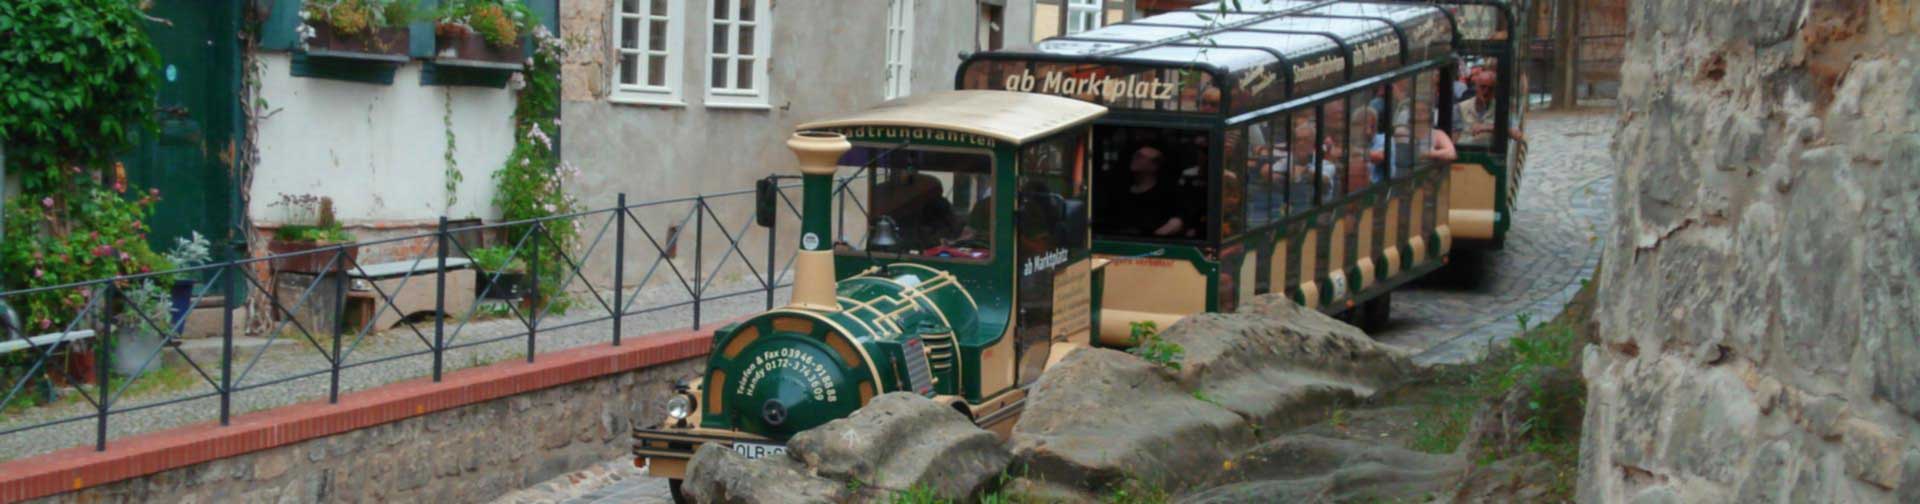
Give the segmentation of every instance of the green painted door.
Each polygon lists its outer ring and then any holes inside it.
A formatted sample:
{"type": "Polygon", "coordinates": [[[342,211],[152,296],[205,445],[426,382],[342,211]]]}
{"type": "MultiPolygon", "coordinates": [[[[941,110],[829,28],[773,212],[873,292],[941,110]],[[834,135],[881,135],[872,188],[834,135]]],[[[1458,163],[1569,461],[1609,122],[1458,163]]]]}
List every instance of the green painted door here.
{"type": "Polygon", "coordinates": [[[148,14],[156,20],[147,22],[148,33],[161,56],[161,82],[157,98],[158,130],[144,133],[138,147],[124,157],[128,178],[140,190],[159,188],[162,199],[148,220],[152,230],[148,236],[157,251],[172,250],[174,239],[197,231],[218,245],[230,239],[235,200],[228,165],[236,148],[239,119],[237,18],[239,2],[208,3],[203,0],[155,0],[148,14]]]}

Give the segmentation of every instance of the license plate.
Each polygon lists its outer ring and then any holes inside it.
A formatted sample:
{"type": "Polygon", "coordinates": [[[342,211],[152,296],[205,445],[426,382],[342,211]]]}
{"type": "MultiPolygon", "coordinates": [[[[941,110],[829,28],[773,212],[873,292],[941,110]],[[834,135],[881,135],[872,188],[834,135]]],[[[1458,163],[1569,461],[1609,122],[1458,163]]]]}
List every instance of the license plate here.
{"type": "Polygon", "coordinates": [[[737,453],[749,459],[757,459],[776,454],[785,454],[787,450],[785,446],[781,445],[750,443],[734,443],[732,449],[737,453]]]}

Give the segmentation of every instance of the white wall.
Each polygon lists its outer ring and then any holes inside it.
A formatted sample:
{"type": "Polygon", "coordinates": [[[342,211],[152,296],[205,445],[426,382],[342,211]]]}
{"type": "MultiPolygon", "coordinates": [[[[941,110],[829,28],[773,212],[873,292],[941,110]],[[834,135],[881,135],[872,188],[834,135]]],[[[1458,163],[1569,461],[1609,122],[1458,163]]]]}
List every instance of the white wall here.
{"type": "Polygon", "coordinates": [[[290,76],[288,54],[265,54],[261,95],[277,113],[260,123],[257,141],[262,159],[253,185],[251,213],[257,224],[285,224],[289,214],[277,204],[282,194],[332,197],[337,217],[348,226],[391,227],[431,224],[441,216],[494,218],[498,215],[490,203],[495,187],[490,175],[502,167],[513,147],[512,114],[516,101],[511,92],[497,88],[424,86],[419,83],[421,64],[415,63],[400,67],[391,86],[290,76]],[[446,130],[443,121],[449,95],[458,164],[464,180],[457,190],[458,202],[449,209],[446,204],[445,175],[446,130]]]}

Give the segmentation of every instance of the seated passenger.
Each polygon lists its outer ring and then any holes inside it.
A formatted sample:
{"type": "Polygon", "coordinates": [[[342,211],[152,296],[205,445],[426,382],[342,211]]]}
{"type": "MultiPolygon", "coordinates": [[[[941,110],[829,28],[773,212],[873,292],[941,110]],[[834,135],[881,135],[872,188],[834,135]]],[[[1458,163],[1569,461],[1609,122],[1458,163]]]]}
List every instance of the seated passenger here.
{"type": "Polygon", "coordinates": [[[1114,208],[1105,212],[1115,218],[1105,220],[1110,222],[1116,232],[1133,235],[1167,237],[1180,236],[1185,230],[1186,225],[1179,216],[1178,201],[1174,190],[1162,182],[1161,169],[1166,160],[1163,152],[1158,148],[1147,146],[1136,149],[1128,165],[1133,181],[1116,201],[1114,208]]]}
{"type": "Polygon", "coordinates": [[[874,215],[890,217],[898,229],[899,243],[902,250],[919,250],[938,245],[941,238],[949,235],[956,223],[951,204],[945,197],[943,183],[937,178],[908,169],[889,170],[885,180],[874,188],[874,215]]]}

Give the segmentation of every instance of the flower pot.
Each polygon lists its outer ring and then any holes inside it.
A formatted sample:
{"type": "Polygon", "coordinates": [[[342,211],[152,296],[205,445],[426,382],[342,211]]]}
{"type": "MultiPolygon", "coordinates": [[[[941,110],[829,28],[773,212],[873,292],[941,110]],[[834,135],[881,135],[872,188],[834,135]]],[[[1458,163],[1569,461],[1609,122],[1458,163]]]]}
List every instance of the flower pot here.
{"type": "Polygon", "coordinates": [[[95,352],[92,348],[83,351],[69,350],[69,356],[66,362],[66,376],[83,383],[99,384],[99,374],[96,369],[97,363],[95,352]]]}
{"type": "Polygon", "coordinates": [[[442,60],[455,60],[473,62],[483,62],[522,67],[526,58],[524,50],[524,41],[518,39],[510,46],[495,46],[487,43],[480,34],[457,25],[443,25],[437,30],[435,56],[442,60]]]}
{"type": "Polygon", "coordinates": [[[321,51],[336,53],[359,53],[371,55],[397,56],[406,57],[410,47],[410,30],[405,27],[387,27],[349,35],[338,32],[333,26],[323,23],[312,24],[314,34],[307,42],[308,52],[321,51]]]}
{"type": "MultiPolygon", "coordinates": [[[[318,275],[350,269],[356,262],[360,248],[349,243],[340,251],[345,254],[332,268],[328,267],[336,254],[332,252],[314,252],[296,256],[276,257],[271,261],[275,271],[313,274],[318,275]]],[[[341,245],[342,243],[309,241],[295,242],[269,240],[268,250],[271,255],[280,256],[341,245]]]]}
{"type": "Polygon", "coordinates": [[[183,322],[187,314],[193,307],[193,295],[196,281],[191,279],[179,279],[174,281],[170,287],[169,310],[169,324],[175,333],[183,326],[183,322]]]}
{"type": "Polygon", "coordinates": [[[112,372],[116,375],[130,377],[143,372],[142,367],[146,367],[145,371],[151,371],[158,368],[162,360],[156,356],[164,341],[163,337],[156,331],[144,328],[139,330],[119,330],[113,335],[114,341],[110,346],[112,350],[112,372]],[[151,358],[152,364],[146,362],[151,358]]]}
{"type": "Polygon", "coordinates": [[[478,275],[475,288],[476,294],[488,299],[510,300],[524,298],[534,291],[530,276],[522,272],[509,272],[500,273],[497,280],[492,273],[483,272],[478,275]]]}

